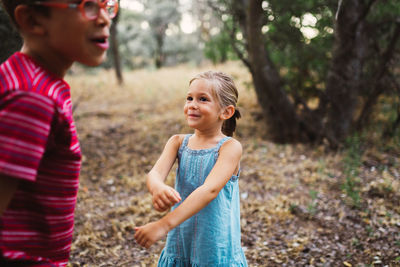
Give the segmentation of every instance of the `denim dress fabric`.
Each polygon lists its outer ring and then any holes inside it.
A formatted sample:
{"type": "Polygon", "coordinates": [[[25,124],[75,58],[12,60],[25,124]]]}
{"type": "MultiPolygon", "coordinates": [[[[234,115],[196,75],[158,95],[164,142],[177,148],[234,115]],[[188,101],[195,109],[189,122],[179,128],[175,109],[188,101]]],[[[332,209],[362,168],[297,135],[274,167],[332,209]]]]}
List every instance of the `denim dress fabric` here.
{"type": "MultiPolygon", "coordinates": [[[[241,246],[240,209],[239,188],[238,184],[239,172],[238,175],[233,175],[215,199],[211,202],[199,212],[169,232],[167,238],[166,245],[161,254],[158,264],[158,266],[175,267],[216,267],[247,266],[246,258],[241,246]]],[[[193,150],[187,146],[190,135],[186,135],[182,144],[178,152],[178,166],[175,185],[175,189],[180,193],[182,200],[171,209],[175,209],[182,202],[197,188],[202,185],[215,164],[218,157],[219,150],[222,144],[231,137],[225,137],[214,147],[209,149],[193,150]]]]}

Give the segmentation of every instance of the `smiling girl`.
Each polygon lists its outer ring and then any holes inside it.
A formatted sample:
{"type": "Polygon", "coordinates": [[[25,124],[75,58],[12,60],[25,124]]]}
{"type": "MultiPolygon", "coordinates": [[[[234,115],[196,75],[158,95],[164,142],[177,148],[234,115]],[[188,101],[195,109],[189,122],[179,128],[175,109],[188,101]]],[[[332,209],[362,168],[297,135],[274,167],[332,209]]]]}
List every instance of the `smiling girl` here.
{"type": "Polygon", "coordinates": [[[231,137],[236,127],[236,119],[240,118],[240,114],[236,107],[238,92],[232,79],[224,73],[209,71],[198,75],[191,80],[184,108],[184,112],[188,125],[194,129],[194,134],[184,135],[174,135],[168,141],[160,157],[148,175],[147,186],[152,195],[154,208],[159,211],[165,211],[172,206],[172,211],[159,220],[136,228],[135,238],[139,244],[147,248],[163,237],[168,233],[166,245],[160,257],[158,266],[208,266],[248,266],[241,246],[240,229],[240,205],[238,180],[240,171],[239,163],[242,153],[242,146],[238,141],[231,137]],[[168,186],[164,182],[177,157],[178,167],[175,184],[175,189],[168,186]]]}

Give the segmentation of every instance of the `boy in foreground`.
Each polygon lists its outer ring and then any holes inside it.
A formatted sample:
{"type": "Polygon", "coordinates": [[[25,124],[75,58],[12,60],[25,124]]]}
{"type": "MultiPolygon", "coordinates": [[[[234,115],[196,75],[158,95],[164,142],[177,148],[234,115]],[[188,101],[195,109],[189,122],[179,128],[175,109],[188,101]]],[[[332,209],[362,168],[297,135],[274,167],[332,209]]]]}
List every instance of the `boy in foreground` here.
{"type": "Polygon", "coordinates": [[[78,189],[81,160],[81,152],[72,115],[72,106],[69,86],[63,79],[68,70],[75,61],[90,66],[97,66],[105,59],[111,21],[118,11],[118,0],[84,0],[80,1],[62,0],[35,1],[31,0],[0,0],[23,38],[23,48],[0,65],[0,266],[67,266],[73,234],[74,212],[78,189]]]}

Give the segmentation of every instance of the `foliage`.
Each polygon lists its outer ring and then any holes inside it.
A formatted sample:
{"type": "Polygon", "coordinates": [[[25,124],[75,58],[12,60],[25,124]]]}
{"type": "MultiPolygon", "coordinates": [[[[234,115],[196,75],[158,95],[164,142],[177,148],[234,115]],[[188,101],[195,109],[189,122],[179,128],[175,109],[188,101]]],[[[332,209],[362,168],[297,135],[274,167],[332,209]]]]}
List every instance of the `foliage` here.
{"type": "Polygon", "coordinates": [[[155,61],[155,66],[158,68],[162,67],[165,63],[166,57],[164,49],[166,36],[168,30],[172,31],[172,26],[179,30],[178,22],[180,21],[181,15],[178,9],[178,1],[154,0],[145,0],[144,4],[146,8],[146,19],[148,22],[151,33],[155,42],[155,48],[153,52],[153,57],[155,61]]]}
{"type": "MultiPolygon", "coordinates": [[[[400,128],[398,124],[400,111],[400,94],[394,91],[390,91],[378,98],[378,100],[375,108],[375,112],[371,115],[370,124],[357,136],[363,136],[358,140],[365,146],[369,144],[375,144],[381,152],[391,152],[400,150],[400,128]]],[[[349,146],[347,143],[346,145],[347,149],[349,146]]],[[[350,137],[351,140],[354,137],[350,137]]]]}
{"type": "Polygon", "coordinates": [[[231,42],[230,41],[231,37],[226,31],[222,31],[217,34],[210,37],[210,39],[206,42],[204,50],[204,54],[206,58],[210,59],[214,64],[220,63],[224,63],[228,60],[237,60],[237,56],[230,45],[226,45],[231,42]]]}
{"type": "MultiPolygon", "coordinates": [[[[202,53],[198,45],[197,36],[187,34],[183,34],[178,26],[180,16],[176,14],[166,13],[158,14],[160,6],[155,2],[148,1],[149,6],[145,6],[145,10],[142,12],[126,9],[122,10],[118,28],[119,33],[118,38],[122,64],[127,70],[142,68],[153,67],[156,63],[155,59],[157,53],[161,53],[163,58],[163,65],[168,66],[190,61],[197,62],[202,60],[202,53]],[[157,38],[161,38],[156,34],[161,34],[163,39],[162,47],[158,47],[157,38]],[[158,27],[164,27],[164,31],[156,33],[158,27]],[[154,4],[158,8],[152,10],[154,4]],[[168,29],[170,34],[165,34],[168,29]]],[[[168,1],[164,1],[164,8],[177,13],[175,5],[168,1]]],[[[103,67],[108,68],[112,68],[112,55],[109,53],[107,62],[103,63],[103,67]]]]}
{"type": "Polygon", "coordinates": [[[307,207],[308,212],[312,215],[316,215],[315,214],[317,211],[317,201],[318,192],[313,190],[310,190],[309,192],[311,200],[307,207]]]}
{"type": "Polygon", "coordinates": [[[361,141],[359,135],[355,135],[348,138],[346,144],[347,142],[347,150],[345,156],[343,160],[343,165],[345,180],[342,185],[342,188],[345,193],[351,200],[351,205],[357,208],[359,208],[361,204],[360,194],[360,190],[359,169],[361,165],[362,152],[361,149],[361,141]]]}
{"type": "Polygon", "coordinates": [[[200,64],[204,59],[203,55],[203,51],[200,49],[198,39],[196,33],[188,34],[183,34],[181,31],[173,36],[168,36],[165,41],[164,49],[165,57],[165,66],[176,66],[177,64],[188,63],[200,64]]]}
{"type": "Polygon", "coordinates": [[[0,41],[1,39],[0,46],[0,62],[2,62],[6,60],[11,54],[19,50],[22,44],[21,38],[17,32],[11,24],[10,20],[8,16],[1,5],[0,3],[0,41]]]}
{"type": "MultiPolygon", "coordinates": [[[[118,40],[121,57],[121,65],[125,68],[130,69],[143,67],[151,64],[152,52],[151,52],[154,48],[152,37],[148,31],[142,29],[141,26],[144,20],[144,15],[141,13],[127,9],[123,9],[121,12],[121,16],[118,25],[118,40]]],[[[103,65],[103,67],[110,68],[112,67],[112,54],[109,49],[108,54],[108,59],[103,65]]]]}
{"type": "Polygon", "coordinates": [[[297,94],[308,99],[318,96],[318,91],[326,78],[329,62],[329,51],[332,49],[333,37],[332,13],[330,5],[313,4],[312,1],[288,1],[287,3],[280,1],[270,1],[270,7],[265,11],[268,17],[266,45],[271,51],[271,57],[275,64],[281,67],[285,72],[284,78],[286,83],[286,90],[292,95],[297,94]],[[315,31],[319,33],[316,36],[312,35],[315,31]]]}
{"type": "MultiPolygon", "coordinates": [[[[320,3],[317,1],[284,1],[274,0],[272,1],[264,1],[265,20],[263,30],[265,37],[265,46],[270,50],[272,60],[282,70],[287,85],[286,88],[291,95],[298,94],[311,98],[318,95],[317,89],[320,89],[326,77],[329,64],[329,59],[331,55],[329,52],[332,48],[333,40],[333,15],[332,11],[336,6],[336,1],[320,3]],[[310,34],[317,32],[316,36],[306,34],[310,34]]],[[[210,40],[209,50],[224,46],[227,51],[232,51],[232,42],[236,45],[242,46],[240,39],[230,40],[228,36],[233,37],[244,35],[243,29],[235,25],[235,20],[233,12],[230,7],[229,1],[209,1],[219,8],[216,16],[221,17],[221,13],[229,17],[224,19],[224,28],[219,39],[220,43],[215,43],[210,40]]],[[[239,53],[244,53],[241,48],[239,53]]]]}
{"type": "MultiPolygon", "coordinates": [[[[399,19],[400,7],[393,1],[336,1],[302,0],[290,1],[285,0],[255,1],[207,0],[217,15],[224,24],[223,31],[229,38],[225,42],[225,47],[231,46],[251,71],[259,100],[262,104],[264,116],[270,126],[270,130],[277,140],[319,142],[326,139],[335,147],[345,140],[346,136],[362,129],[371,122],[371,114],[378,111],[374,109],[379,95],[386,95],[399,89],[398,65],[396,60],[400,53],[398,48],[400,27],[399,19]],[[262,52],[256,51],[263,40],[264,44],[262,52]]],[[[217,51],[222,44],[210,41],[208,46],[217,51]]],[[[385,121],[387,126],[391,121],[385,121]]]]}

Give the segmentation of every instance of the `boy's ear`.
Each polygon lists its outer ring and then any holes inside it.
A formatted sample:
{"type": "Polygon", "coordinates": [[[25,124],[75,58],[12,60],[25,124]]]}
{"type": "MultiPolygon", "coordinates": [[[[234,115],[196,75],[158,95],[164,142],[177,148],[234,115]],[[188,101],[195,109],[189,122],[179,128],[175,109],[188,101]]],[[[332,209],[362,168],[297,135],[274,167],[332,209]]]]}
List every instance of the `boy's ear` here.
{"type": "Polygon", "coordinates": [[[230,106],[224,107],[224,109],[221,114],[220,117],[223,120],[227,120],[233,116],[235,112],[235,107],[232,105],[228,105],[230,106]]]}
{"type": "Polygon", "coordinates": [[[42,24],[40,19],[39,21],[38,17],[39,15],[32,10],[33,9],[26,5],[18,5],[15,9],[14,14],[16,22],[21,32],[30,34],[41,35],[45,34],[45,29],[42,24]]]}

